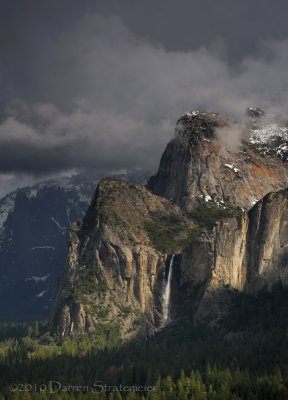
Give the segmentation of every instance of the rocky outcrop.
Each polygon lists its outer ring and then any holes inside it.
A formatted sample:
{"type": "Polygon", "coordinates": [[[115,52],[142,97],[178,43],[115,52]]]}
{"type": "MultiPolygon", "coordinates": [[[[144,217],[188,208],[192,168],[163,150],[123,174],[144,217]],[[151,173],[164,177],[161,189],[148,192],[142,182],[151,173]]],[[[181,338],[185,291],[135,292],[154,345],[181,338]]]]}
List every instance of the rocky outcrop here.
{"type": "Polygon", "coordinates": [[[246,289],[252,293],[264,287],[271,288],[277,281],[281,281],[286,286],[288,282],[288,244],[287,240],[288,236],[288,189],[275,193],[271,193],[264,197],[249,213],[249,228],[247,238],[247,272],[246,289]]]}
{"type": "Polygon", "coordinates": [[[218,222],[211,232],[207,231],[199,236],[182,252],[180,261],[181,277],[178,288],[185,302],[185,307],[174,307],[175,315],[184,311],[186,316],[190,314],[197,321],[209,323],[215,323],[225,315],[230,303],[230,295],[236,290],[255,294],[261,289],[269,290],[276,284],[280,282],[286,286],[288,281],[288,246],[287,242],[288,232],[288,189],[274,193],[270,193],[261,200],[248,212],[218,222]]]}
{"type": "Polygon", "coordinates": [[[181,117],[177,123],[175,137],[167,146],[161,159],[159,169],[156,175],[150,178],[147,186],[156,194],[162,196],[183,207],[190,209],[197,207],[203,202],[211,200],[215,202],[226,203],[248,209],[269,192],[284,189],[287,185],[288,165],[271,156],[262,154],[247,140],[247,131],[240,125],[235,124],[215,113],[203,112],[191,112],[181,117]]]}
{"type": "MultiPolygon", "coordinates": [[[[93,174],[86,171],[72,176],[40,182],[33,186],[19,189],[0,199],[0,302],[6,306],[0,308],[0,322],[6,322],[38,319],[43,320],[50,317],[56,294],[56,289],[65,264],[71,224],[84,216],[101,176],[97,173],[93,174]]],[[[146,183],[148,178],[148,173],[140,170],[129,170],[120,177],[133,182],[146,183]]]]}
{"type": "Polygon", "coordinates": [[[162,297],[166,264],[169,257],[167,249],[179,250],[186,244],[186,240],[194,225],[180,209],[166,200],[150,193],[145,187],[111,179],[105,179],[99,184],[93,201],[87,212],[82,224],[74,225],[72,232],[66,270],[62,279],[53,319],[53,324],[62,336],[74,333],[82,333],[87,330],[93,331],[93,326],[98,323],[117,324],[122,336],[128,337],[137,333],[147,334],[162,324],[162,297]],[[175,223],[178,228],[177,238],[168,232],[170,225],[175,223]],[[160,235],[167,229],[166,238],[160,235]],[[159,237],[154,233],[159,229],[159,237]]]}
{"type": "MultiPolygon", "coordinates": [[[[183,224],[187,238],[181,242],[175,241],[178,247],[175,259],[171,299],[171,320],[183,317],[193,318],[195,322],[214,324],[226,315],[234,291],[254,293],[263,288],[270,289],[274,284],[281,282],[286,286],[288,277],[288,246],[286,242],[288,235],[288,190],[268,194],[247,213],[235,209],[235,214],[218,220],[213,228],[197,225],[195,220],[167,201],[151,194],[144,187],[108,180],[100,184],[93,202],[82,224],[74,225],[71,235],[71,241],[66,270],[62,280],[53,321],[54,326],[62,336],[87,332],[92,332],[97,324],[117,324],[122,337],[129,337],[137,334],[148,335],[161,327],[163,322],[163,310],[162,297],[170,258],[166,248],[161,248],[162,243],[152,242],[147,223],[153,221],[154,230],[162,224],[161,219],[178,220],[183,224]],[[132,206],[131,202],[138,204],[132,206]]],[[[175,252],[175,242],[168,242],[175,252]]]]}
{"type": "Polygon", "coordinates": [[[214,113],[195,112],[184,115],[178,122],[175,137],[168,145],[162,157],[157,175],[149,180],[148,189],[142,186],[109,179],[101,181],[83,222],[73,226],[66,268],[60,286],[53,317],[53,327],[62,336],[93,331],[98,324],[110,324],[118,327],[121,335],[126,338],[140,334],[146,336],[163,327],[163,293],[167,280],[167,269],[174,253],[169,315],[172,320],[183,316],[191,318],[196,322],[217,324],[227,313],[234,292],[254,293],[263,288],[269,289],[278,282],[287,283],[287,247],[286,243],[288,222],[287,209],[288,189],[282,189],[287,186],[288,164],[276,158],[258,151],[243,130],[235,132],[236,125],[214,113]],[[229,131],[232,136],[241,133],[239,143],[230,144],[229,131]]]}

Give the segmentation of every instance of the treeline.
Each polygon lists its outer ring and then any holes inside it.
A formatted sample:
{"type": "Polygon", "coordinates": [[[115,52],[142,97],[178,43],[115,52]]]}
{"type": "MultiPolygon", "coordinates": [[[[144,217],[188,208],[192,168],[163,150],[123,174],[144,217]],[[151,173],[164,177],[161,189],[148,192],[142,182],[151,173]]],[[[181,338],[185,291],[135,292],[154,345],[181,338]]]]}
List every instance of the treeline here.
{"type": "Polygon", "coordinates": [[[276,369],[273,374],[259,377],[251,376],[248,371],[241,371],[238,369],[232,372],[230,369],[220,370],[215,366],[212,368],[208,365],[205,372],[193,371],[188,375],[181,371],[180,377],[176,380],[169,376],[162,379],[159,377],[153,386],[140,386],[134,385],[133,387],[117,386],[105,386],[99,383],[94,386],[85,386],[81,388],[76,386],[44,385],[40,385],[38,389],[28,384],[20,385],[17,390],[9,391],[4,391],[0,396],[0,400],[73,400],[77,399],[86,400],[158,400],[286,400],[288,397],[288,379],[283,377],[279,369],[276,369]]]}
{"type": "Polygon", "coordinates": [[[120,399],[178,399],[190,400],[205,399],[234,400],[243,399],[284,400],[288,399],[288,323],[287,315],[288,299],[288,290],[282,287],[276,287],[270,292],[260,292],[257,297],[235,294],[230,316],[215,330],[205,326],[194,326],[190,320],[180,320],[167,326],[161,333],[145,340],[136,340],[121,343],[116,326],[99,325],[95,333],[80,338],[62,339],[43,332],[44,325],[35,324],[27,330],[27,336],[16,335],[8,338],[0,343],[0,384],[3,396],[8,400],[53,399],[120,399]],[[121,386],[154,387],[154,391],[139,392],[107,391],[97,392],[89,390],[71,391],[40,392],[41,385],[49,385],[50,381],[59,382],[65,386],[92,387],[97,381],[117,388],[121,386]],[[35,385],[32,390],[18,390],[25,385],[35,385]],[[8,386],[15,383],[17,390],[11,392],[8,386]]]}
{"type": "Polygon", "coordinates": [[[48,331],[49,325],[47,321],[36,321],[29,323],[24,322],[12,323],[14,322],[6,323],[0,323],[0,342],[1,342],[10,338],[16,338],[18,339],[23,337],[28,336],[38,337],[48,331]]]}

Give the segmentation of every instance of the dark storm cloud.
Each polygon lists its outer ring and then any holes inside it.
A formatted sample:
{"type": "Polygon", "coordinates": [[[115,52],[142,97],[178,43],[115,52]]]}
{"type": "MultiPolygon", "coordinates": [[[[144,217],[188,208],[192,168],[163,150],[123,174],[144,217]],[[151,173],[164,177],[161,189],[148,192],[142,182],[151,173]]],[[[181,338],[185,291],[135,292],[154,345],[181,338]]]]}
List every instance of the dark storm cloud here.
{"type": "Polygon", "coordinates": [[[288,6],[286,0],[278,0],[274,2],[270,0],[200,0],[148,0],[144,1],[126,0],[50,0],[46,2],[37,0],[1,0],[1,17],[0,34],[1,57],[7,60],[19,60],[19,56],[26,54],[27,49],[32,50],[37,48],[43,51],[43,41],[55,40],[58,33],[71,27],[85,13],[96,13],[106,15],[118,15],[129,28],[134,32],[153,41],[162,43],[167,50],[190,50],[197,49],[200,45],[210,46],[220,38],[224,39],[228,49],[229,57],[241,58],[248,53],[254,52],[259,42],[269,39],[281,40],[287,37],[287,16],[288,6]]]}
{"type": "Polygon", "coordinates": [[[172,137],[176,120],[184,112],[200,106],[239,118],[248,105],[261,105],[265,108],[287,110],[287,83],[288,43],[281,22],[285,11],[284,1],[270,9],[269,2],[208,1],[196,2],[176,1],[157,2],[107,1],[77,1],[41,2],[28,1],[7,3],[2,15],[3,23],[0,27],[7,35],[0,35],[1,49],[0,81],[2,86],[2,121],[0,125],[0,172],[7,173],[41,175],[79,168],[114,169],[140,166],[151,169],[155,167],[167,141],[172,137]]]}

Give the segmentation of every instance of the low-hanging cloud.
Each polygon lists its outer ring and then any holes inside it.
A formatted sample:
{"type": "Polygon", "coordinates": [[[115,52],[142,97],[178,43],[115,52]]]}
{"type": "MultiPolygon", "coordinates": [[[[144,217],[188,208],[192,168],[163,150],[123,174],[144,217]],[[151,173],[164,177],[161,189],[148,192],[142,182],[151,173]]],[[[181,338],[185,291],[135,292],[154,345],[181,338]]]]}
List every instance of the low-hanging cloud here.
{"type": "Polygon", "coordinates": [[[27,80],[20,88],[14,83],[11,100],[2,118],[0,126],[0,173],[24,173],[36,176],[77,169],[116,169],[134,167],[155,168],[167,141],[173,136],[175,123],[182,113],[199,107],[222,113],[238,120],[249,105],[261,106],[272,111],[286,111],[288,93],[287,89],[288,40],[264,43],[257,55],[244,58],[240,64],[231,66],[214,51],[202,47],[195,51],[186,52],[165,50],[161,46],[135,36],[125,27],[119,18],[96,15],[86,15],[71,29],[58,35],[31,63],[31,71],[27,75],[27,80]]]}

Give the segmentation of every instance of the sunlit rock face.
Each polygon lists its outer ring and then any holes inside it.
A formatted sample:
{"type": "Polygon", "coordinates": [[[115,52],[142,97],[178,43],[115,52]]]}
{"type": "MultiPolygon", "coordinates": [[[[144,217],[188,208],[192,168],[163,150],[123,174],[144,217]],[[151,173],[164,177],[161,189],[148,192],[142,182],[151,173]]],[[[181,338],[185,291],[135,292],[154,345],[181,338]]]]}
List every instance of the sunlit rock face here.
{"type": "MultiPolygon", "coordinates": [[[[272,155],[264,154],[255,143],[256,130],[252,130],[243,125],[236,124],[215,113],[195,111],[183,115],[178,121],[174,138],[167,146],[162,156],[157,174],[149,179],[148,186],[153,192],[170,200],[183,207],[191,209],[211,200],[215,202],[226,203],[248,209],[269,192],[285,188],[287,186],[288,166],[272,155]]],[[[278,127],[279,135],[282,128],[278,127]]]]}
{"type": "Polygon", "coordinates": [[[66,267],[60,286],[53,319],[53,326],[61,336],[89,331],[93,331],[96,324],[116,324],[123,337],[129,337],[136,334],[147,335],[163,325],[163,292],[166,286],[168,261],[171,256],[169,252],[180,252],[185,245],[195,225],[179,207],[160,197],[153,194],[143,186],[105,178],[99,183],[93,200],[82,223],[74,226],[71,232],[71,238],[66,267]],[[178,228],[176,239],[172,234],[168,240],[165,236],[165,230],[172,229],[174,221],[178,228]]]}
{"type": "Polygon", "coordinates": [[[72,228],[66,267],[59,289],[52,320],[53,329],[62,336],[92,332],[98,324],[115,325],[123,338],[139,335],[147,337],[178,318],[191,318],[196,323],[217,324],[226,315],[235,292],[257,293],[260,289],[269,290],[277,282],[287,283],[286,261],[287,215],[287,195],[288,164],[275,153],[267,154],[255,143],[255,131],[264,117],[256,110],[244,124],[236,124],[217,114],[203,111],[196,111],[183,115],[177,123],[175,137],[167,146],[161,159],[158,173],[149,180],[147,187],[106,179],[100,182],[92,202],[83,221],[72,228]],[[169,274],[173,257],[173,275],[169,274]]]}
{"type": "Polygon", "coordinates": [[[288,189],[268,194],[247,212],[243,212],[234,217],[224,219],[218,222],[212,230],[203,233],[193,240],[190,245],[181,253],[181,276],[179,287],[184,302],[177,312],[187,315],[190,311],[195,320],[208,323],[215,323],[223,317],[229,307],[231,298],[235,291],[256,294],[260,289],[269,290],[276,284],[281,283],[287,286],[288,278],[288,247],[287,243],[288,231],[288,189]]]}

